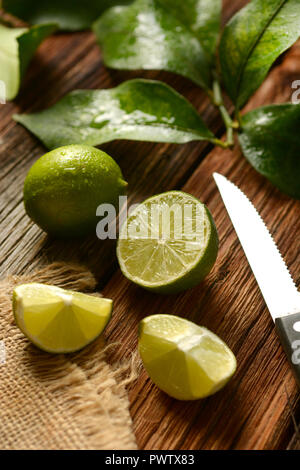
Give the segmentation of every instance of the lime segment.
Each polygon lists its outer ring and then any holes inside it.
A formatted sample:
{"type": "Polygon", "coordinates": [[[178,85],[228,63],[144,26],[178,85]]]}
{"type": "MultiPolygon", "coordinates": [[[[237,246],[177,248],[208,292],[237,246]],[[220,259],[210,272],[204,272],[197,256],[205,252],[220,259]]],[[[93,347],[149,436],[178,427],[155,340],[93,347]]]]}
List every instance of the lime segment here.
{"type": "Polygon", "coordinates": [[[82,348],[88,344],[101,334],[110,319],[112,310],[112,300],[101,298],[66,290],[53,286],[36,283],[32,283],[15,287],[13,294],[13,308],[16,321],[20,329],[35,345],[48,352],[57,353],[64,353],[73,352],[82,348]]]}
{"type": "Polygon", "coordinates": [[[206,397],[220,390],[228,381],[236,370],[236,360],[234,354],[222,340],[212,332],[189,321],[176,316],[159,314],[148,317],[141,321],[139,332],[139,351],[144,365],[149,375],[155,384],[169,395],[180,400],[193,400],[206,397]]]}
{"type": "Polygon", "coordinates": [[[117,255],[122,272],[128,279],[145,288],[162,293],[178,292],[199,284],[210,271],[216,259],[218,250],[218,237],[215,225],[211,215],[206,206],[193,196],[180,191],[171,191],[149,198],[138,206],[128,218],[121,230],[117,250],[117,255]]]}

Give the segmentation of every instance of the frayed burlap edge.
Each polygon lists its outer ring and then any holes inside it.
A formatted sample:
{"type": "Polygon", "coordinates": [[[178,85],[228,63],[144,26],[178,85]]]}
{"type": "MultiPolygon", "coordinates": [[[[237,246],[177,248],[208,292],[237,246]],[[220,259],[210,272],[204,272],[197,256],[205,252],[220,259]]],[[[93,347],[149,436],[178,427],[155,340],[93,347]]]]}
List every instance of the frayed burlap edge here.
{"type": "Polygon", "coordinates": [[[136,449],[136,443],[132,428],[126,386],[136,379],[138,362],[135,356],[121,364],[110,365],[106,360],[106,353],[113,345],[103,347],[103,340],[99,339],[89,348],[76,355],[49,355],[32,346],[15,325],[11,308],[11,297],[13,288],[18,284],[29,282],[42,282],[80,291],[94,290],[96,284],[93,276],[89,271],[79,266],[70,266],[59,263],[55,263],[24,276],[10,276],[0,281],[0,333],[6,349],[6,363],[0,366],[0,449],[136,449]]]}

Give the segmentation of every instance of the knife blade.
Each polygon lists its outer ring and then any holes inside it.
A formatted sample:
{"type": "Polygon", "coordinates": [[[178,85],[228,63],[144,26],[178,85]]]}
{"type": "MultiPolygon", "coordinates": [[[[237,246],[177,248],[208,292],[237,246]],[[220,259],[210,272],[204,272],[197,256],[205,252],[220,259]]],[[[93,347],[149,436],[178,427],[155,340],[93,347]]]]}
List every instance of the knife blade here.
{"type": "Polygon", "coordinates": [[[298,384],[300,387],[300,295],[285,263],[273,239],[261,217],[254,206],[243,192],[235,185],[222,175],[214,172],[213,176],[236,232],[272,317],[284,349],[292,366],[298,384]]]}

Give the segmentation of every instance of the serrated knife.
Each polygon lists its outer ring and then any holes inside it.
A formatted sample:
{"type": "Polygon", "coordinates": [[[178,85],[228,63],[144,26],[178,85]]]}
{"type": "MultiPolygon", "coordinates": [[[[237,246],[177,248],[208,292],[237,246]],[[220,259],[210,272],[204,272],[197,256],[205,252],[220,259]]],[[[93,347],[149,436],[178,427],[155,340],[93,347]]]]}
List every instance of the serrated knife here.
{"type": "Polygon", "coordinates": [[[222,175],[214,172],[213,176],[234,227],[247,258],[275,324],[277,332],[281,340],[284,350],[293,369],[296,380],[300,388],[300,295],[284,261],[273,239],[259,214],[251,202],[239,188],[222,175]]]}

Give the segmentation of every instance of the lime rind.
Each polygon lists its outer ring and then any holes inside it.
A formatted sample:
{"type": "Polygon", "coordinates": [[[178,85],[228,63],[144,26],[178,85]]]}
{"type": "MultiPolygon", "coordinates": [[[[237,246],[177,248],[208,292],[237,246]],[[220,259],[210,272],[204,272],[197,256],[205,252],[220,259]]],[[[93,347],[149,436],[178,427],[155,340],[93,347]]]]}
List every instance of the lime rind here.
{"type": "Polygon", "coordinates": [[[111,204],[116,212],[119,208],[119,196],[124,195],[127,184],[123,179],[121,169],[109,155],[98,149],[88,145],[78,145],[74,144],[58,148],[47,153],[37,160],[30,169],[25,179],[24,186],[24,204],[27,215],[43,230],[53,236],[64,239],[82,237],[95,232],[99,222],[98,209],[102,204],[111,204]]]}

